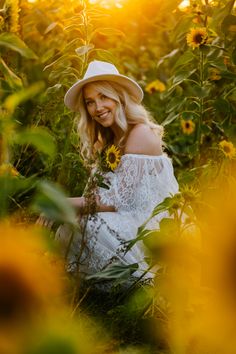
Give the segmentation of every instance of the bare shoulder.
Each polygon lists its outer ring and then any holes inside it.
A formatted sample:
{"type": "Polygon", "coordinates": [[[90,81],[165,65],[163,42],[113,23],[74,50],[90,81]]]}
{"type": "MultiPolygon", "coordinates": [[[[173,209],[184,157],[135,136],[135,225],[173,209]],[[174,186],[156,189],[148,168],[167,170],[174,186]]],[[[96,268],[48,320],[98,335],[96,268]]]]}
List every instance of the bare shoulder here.
{"type": "Polygon", "coordinates": [[[158,155],[162,154],[162,142],[161,137],[157,136],[151,128],[146,124],[138,124],[134,126],[130,132],[126,142],[125,149],[125,153],[151,155],[158,155]]]}

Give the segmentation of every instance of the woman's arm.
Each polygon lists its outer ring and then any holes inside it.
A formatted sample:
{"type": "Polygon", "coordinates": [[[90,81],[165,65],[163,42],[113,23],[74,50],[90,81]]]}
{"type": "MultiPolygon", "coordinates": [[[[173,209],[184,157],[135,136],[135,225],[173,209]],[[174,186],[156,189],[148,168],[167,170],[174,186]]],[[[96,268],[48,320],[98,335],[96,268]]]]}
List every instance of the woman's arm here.
{"type": "MultiPolygon", "coordinates": [[[[71,203],[74,208],[76,209],[78,214],[82,215],[88,213],[89,208],[87,206],[87,202],[85,198],[83,197],[70,197],[72,198],[67,198],[71,203]]],[[[96,212],[116,212],[116,210],[114,206],[110,206],[102,204],[101,204],[98,196],[96,196],[96,212]]],[[[41,213],[36,222],[37,225],[41,226],[46,227],[49,229],[51,229],[53,225],[54,221],[45,217],[43,213],[41,213]]]]}
{"type": "MultiPolygon", "coordinates": [[[[87,205],[87,200],[83,197],[70,197],[72,198],[68,198],[72,205],[73,206],[75,207],[78,212],[79,213],[83,214],[86,213],[87,205]]],[[[96,212],[116,212],[116,210],[114,206],[112,206],[101,204],[100,200],[98,196],[96,196],[96,212]]]]}

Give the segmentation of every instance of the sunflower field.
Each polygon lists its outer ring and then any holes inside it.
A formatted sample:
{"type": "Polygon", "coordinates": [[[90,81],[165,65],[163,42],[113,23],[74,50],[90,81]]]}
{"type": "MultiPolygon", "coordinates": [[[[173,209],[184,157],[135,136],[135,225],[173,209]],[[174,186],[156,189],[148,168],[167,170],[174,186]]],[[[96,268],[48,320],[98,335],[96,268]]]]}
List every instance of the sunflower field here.
{"type": "Polygon", "coordinates": [[[236,0],[0,0],[0,354],[232,354],[236,353],[235,327],[236,323],[236,67],[236,0]],[[77,216],[67,197],[81,196],[86,185],[92,202],[93,179],[89,178],[92,169],[84,161],[80,152],[80,138],[77,132],[78,116],[67,109],[63,102],[65,93],[72,84],[83,76],[88,64],[93,60],[109,61],[117,66],[119,72],[136,80],[144,91],[144,104],[158,123],[164,127],[164,150],[171,157],[180,187],[179,193],[157,205],[150,218],[167,210],[170,216],[162,220],[156,230],[148,230],[145,223],[140,227],[136,238],[127,247],[132,247],[139,240],[143,240],[150,253],[149,261],[155,272],[154,285],[145,285],[141,278],[122,287],[134,270],[131,266],[112,267],[81,282],[80,275],[72,276],[65,270],[65,261],[55,241],[55,229],[64,222],[74,229],[78,228],[77,216]],[[37,221],[40,214],[53,221],[49,227],[39,226],[37,221]],[[93,284],[104,283],[110,278],[114,285],[104,292],[93,284]]]}

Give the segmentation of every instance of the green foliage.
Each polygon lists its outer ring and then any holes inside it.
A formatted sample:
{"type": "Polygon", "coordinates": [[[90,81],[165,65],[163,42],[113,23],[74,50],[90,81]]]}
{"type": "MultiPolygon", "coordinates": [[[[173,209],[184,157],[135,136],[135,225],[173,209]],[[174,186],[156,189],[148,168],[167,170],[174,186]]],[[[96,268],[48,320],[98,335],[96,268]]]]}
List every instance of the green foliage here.
{"type": "MultiPolygon", "coordinates": [[[[172,75],[169,79],[168,89],[163,96],[164,103],[168,99],[166,112],[168,116],[164,119],[163,123],[168,131],[168,148],[174,155],[173,157],[178,164],[188,166],[205,163],[211,159],[217,159],[216,152],[216,147],[220,140],[231,138],[228,134],[228,125],[236,124],[234,120],[236,107],[235,102],[231,95],[235,86],[235,71],[233,55],[235,44],[235,33],[230,30],[234,24],[235,16],[229,13],[233,10],[233,2],[227,3],[223,9],[221,3],[213,2],[205,6],[200,2],[196,2],[195,7],[189,7],[189,11],[181,16],[172,34],[173,40],[179,46],[174,56],[175,62],[171,69],[172,75]],[[197,45],[195,49],[187,46],[186,37],[192,28],[196,30],[203,28],[207,31],[208,39],[205,44],[197,45]],[[194,123],[193,131],[185,131],[181,122],[190,121],[194,123]],[[205,143],[211,138],[210,146],[205,143]]],[[[172,55],[167,59],[171,62],[172,55]]]]}
{"type": "Polygon", "coordinates": [[[113,281],[112,285],[115,286],[121,285],[125,283],[129,280],[131,275],[136,271],[138,270],[138,265],[137,263],[126,265],[125,265],[118,263],[113,263],[100,272],[98,272],[95,274],[88,276],[87,275],[87,280],[94,280],[98,282],[100,281],[104,282],[105,281],[113,281]]]}
{"type": "Polygon", "coordinates": [[[67,199],[65,194],[63,193],[61,189],[53,185],[48,182],[41,181],[38,185],[38,194],[35,199],[33,207],[37,211],[42,213],[51,219],[63,223],[68,223],[77,228],[78,224],[75,210],[72,206],[67,199]]]}
{"type": "MultiPolygon", "coordinates": [[[[129,338],[140,345],[138,349],[131,347],[130,353],[172,352],[187,353],[175,343],[170,350],[165,330],[170,324],[169,319],[172,314],[179,311],[179,304],[168,287],[171,283],[178,297],[187,302],[183,306],[189,317],[196,312],[196,305],[191,303],[182,280],[191,285],[190,277],[194,262],[199,264],[202,256],[197,229],[203,226],[199,220],[203,213],[212,209],[208,197],[212,192],[216,193],[224,183],[233,178],[234,158],[218,146],[221,141],[236,143],[236,91],[235,87],[236,71],[236,24],[235,1],[190,1],[190,5],[182,12],[178,7],[181,1],[173,0],[166,1],[126,0],[123,7],[104,6],[103,0],[93,4],[88,1],[43,0],[33,3],[21,0],[19,31],[12,33],[0,30],[0,167],[8,166],[6,171],[0,173],[0,217],[4,218],[26,209],[26,224],[30,221],[32,211],[43,214],[52,219],[78,227],[76,212],[68,202],[64,190],[74,197],[82,194],[89,175],[80,153],[80,140],[76,127],[79,118],[65,108],[63,101],[64,93],[74,82],[82,77],[89,62],[95,59],[112,61],[122,73],[133,77],[145,90],[144,102],[156,121],[165,127],[165,148],[173,160],[180,184],[201,187],[203,194],[199,196],[196,190],[182,189],[179,194],[166,199],[154,209],[152,215],[138,230],[137,237],[126,244],[127,251],[138,242],[144,242],[149,252],[147,260],[155,277],[156,285],[152,290],[144,288],[142,276],[128,286],[118,302],[115,293],[109,292],[112,300],[116,299],[107,316],[120,343],[124,334],[126,344],[129,338]],[[142,349],[137,329],[138,325],[161,329],[151,339],[154,343],[155,349],[149,347],[142,349]],[[206,29],[207,37],[193,46],[195,38],[186,40],[192,29],[197,30],[206,29]],[[149,229],[149,221],[164,215],[156,230],[149,229]],[[161,84],[153,90],[148,90],[148,84],[155,82],[161,84]],[[9,166],[15,167],[15,175],[9,166]]],[[[113,264],[106,269],[89,277],[89,284],[111,282],[119,289],[132,279],[132,274],[138,270],[138,264],[124,265],[113,264]]],[[[125,348],[119,348],[120,353],[127,352],[125,348]]]]}
{"type": "Polygon", "coordinates": [[[38,59],[37,55],[22,41],[19,37],[14,34],[10,33],[1,33],[0,36],[0,47],[4,47],[6,48],[17,52],[22,56],[28,59],[38,59]]]}
{"type": "Polygon", "coordinates": [[[37,127],[33,127],[33,128],[26,130],[20,132],[15,135],[13,142],[17,143],[18,144],[27,144],[25,145],[31,144],[37,148],[37,150],[43,153],[47,154],[52,157],[55,155],[55,144],[52,138],[52,137],[46,129],[41,128],[37,127]]]}

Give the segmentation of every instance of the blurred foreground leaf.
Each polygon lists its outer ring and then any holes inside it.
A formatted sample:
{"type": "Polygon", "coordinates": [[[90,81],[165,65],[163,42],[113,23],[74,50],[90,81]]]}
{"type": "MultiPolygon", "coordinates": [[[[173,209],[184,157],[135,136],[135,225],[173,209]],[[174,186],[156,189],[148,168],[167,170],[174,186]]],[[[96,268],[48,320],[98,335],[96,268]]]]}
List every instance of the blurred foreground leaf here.
{"type": "Polygon", "coordinates": [[[30,144],[34,146],[39,151],[49,155],[50,157],[54,156],[56,150],[56,146],[53,138],[47,130],[43,128],[39,127],[32,127],[32,128],[22,131],[24,132],[17,133],[17,134],[14,138],[14,142],[18,144],[30,144]]]}
{"type": "Polygon", "coordinates": [[[27,58],[30,59],[36,59],[38,58],[36,54],[22,41],[19,37],[12,33],[7,33],[5,32],[0,34],[0,46],[3,46],[15,51],[22,55],[22,56],[27,58]]]}
{"type": "Polygon", "coordinates": [[[44,89],[45,85],[43,81],[39,81],[26,88],[19,91],[7,97],[2,106],[10,112],[13,112],[17,106],[23,102],[28,100],[32,98],[38,94],[44,89]]]}
{"type": "Polygon", "coordinates": [[[0,70],[9,86],[14,89],[17,89],[22,87],[22,81],[8,66],[2,58],[0,58],[0,70]]]}
{"type": "Polygon", "coordinates": [[[19,198],[26,194],[35,187],[36,182],[35,178],[31,177],[32,178],[15,177],[7,175],[0,176],[0,216],[4,216],[7,214],[8,208],[10,201],[15,199],[16,197],[19,198]]]}
{"type": "Polygon", "coordinates": [[[45,181],[43,181],[38,183],[38,193],[36,197],[35,201],[33,205],[33,209],[43,214],[47,217],[55,221],[63,223],[68,223],[74,226],[74,227],[78,227],[78,224],[75,210],[68,200],[66,196],[62,190],[57,186],[45,181]]]}

